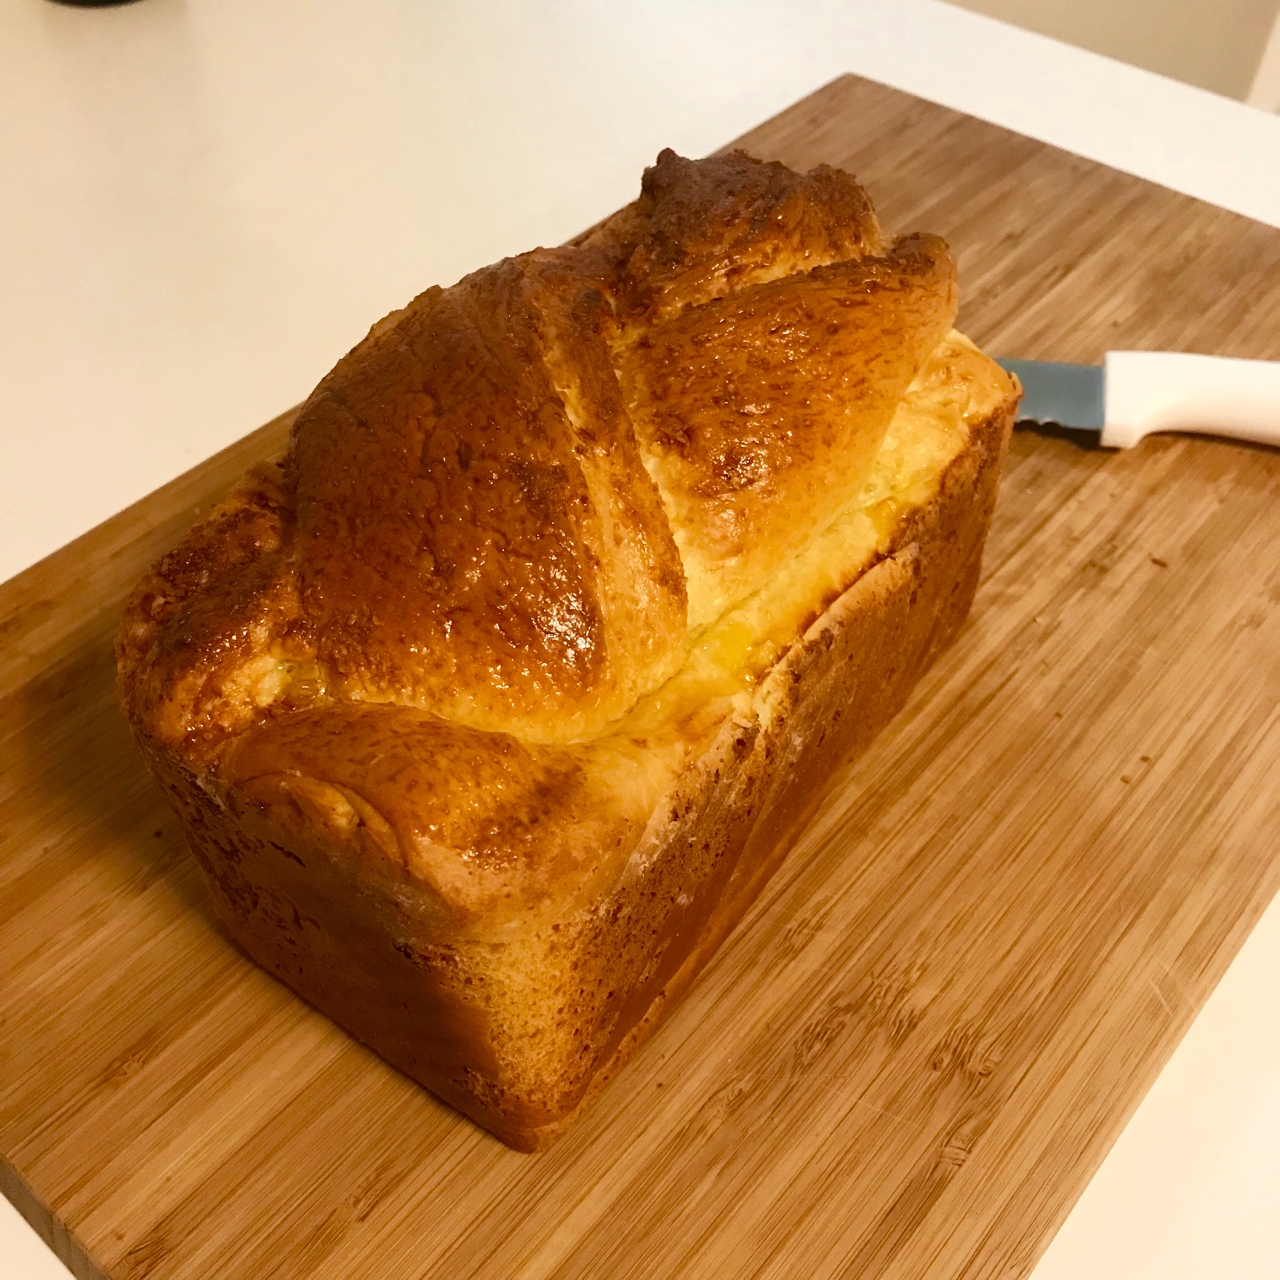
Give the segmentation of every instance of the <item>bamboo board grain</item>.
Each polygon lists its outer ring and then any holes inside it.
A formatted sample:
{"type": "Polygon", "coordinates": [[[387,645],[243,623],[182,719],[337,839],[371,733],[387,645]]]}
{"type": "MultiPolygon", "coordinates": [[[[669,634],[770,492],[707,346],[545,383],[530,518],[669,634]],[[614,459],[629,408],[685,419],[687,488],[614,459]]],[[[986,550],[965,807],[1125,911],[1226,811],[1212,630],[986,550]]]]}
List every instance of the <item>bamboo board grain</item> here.
{"type": "MultiPolygon", "coordinates": [[[[1280,453],[1212,441],[1160,438],[1116,456],[1047,435],[1016,435],[972,621],[867,758],[848,770],[788,863],[682,1005],[564,1141],[543,1158],[514,1155],[385,1066],[243,959],[215,928],[194,869],[113,705],[110,639],[122,598],[140,570],[253,459],[279,447],[288,415],[1,587],[0,605],[0,1183],[80,1277],[711,1277],[1005,1277],[1027,1272],[1280,883],[1280,453]]],[[[749,149],[802,167],[825,160],[860,174],[890,227],[940,230],[961,255],[966,331],[994,352],[1082,360],[1130,344],[1280,359],[1280,232],[871,83],[845,77],[750,134],[749,149]]]]}

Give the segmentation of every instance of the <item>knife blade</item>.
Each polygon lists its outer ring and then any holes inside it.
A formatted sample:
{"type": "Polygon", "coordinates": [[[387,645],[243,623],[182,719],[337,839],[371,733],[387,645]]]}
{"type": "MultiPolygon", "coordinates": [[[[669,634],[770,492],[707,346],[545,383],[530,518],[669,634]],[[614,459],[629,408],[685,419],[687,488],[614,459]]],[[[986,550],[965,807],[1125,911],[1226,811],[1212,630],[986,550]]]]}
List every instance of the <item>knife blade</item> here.
{"type": "Polygon", "coordinates": [[[1280,362],[1165,352],[1109,351],[1102,366],[1006,359],[997,362],[1021,381],[1025,392],[1018,419],[1101,433],[1099,443],[1105,447],[1130,448],[1150,433],[1168,431],[1215,435],[1280,446],[1280,362]]]}

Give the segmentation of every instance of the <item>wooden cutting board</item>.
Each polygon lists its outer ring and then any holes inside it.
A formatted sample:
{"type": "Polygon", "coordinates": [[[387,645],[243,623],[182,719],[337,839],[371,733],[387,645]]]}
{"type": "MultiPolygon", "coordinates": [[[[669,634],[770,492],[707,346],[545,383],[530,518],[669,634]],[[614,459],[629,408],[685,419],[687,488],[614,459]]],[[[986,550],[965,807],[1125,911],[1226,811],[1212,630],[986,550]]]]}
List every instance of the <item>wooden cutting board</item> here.
{"type": "MultiPolygon", "coordinates": [[[[139,573],[251,461],[280,445],[287,415],[0,588],[0,1148],[4,1188],[80,1277],[361,1277],[1009,1277],[1027,1273],[1280,883],[1280,453],[1214,441],[1160,438],[1120,456],[1049,435],[1016,435],[973,619],[867,758],[846,773],[799,848],[685,1002],[570,1134],[544,1157],[513,1154],[388,1068],[242,958],[213,925],[196,873],[114,707],[110,642],[122,598],[139,573]]],[[[748,149],[802,167],[826,160],[859,173],[892,228],[942,231],[961,255],[966,331],[996,353],[1095,360],[1110,346],[1167,347],[1280,359],[1280,232],[869,82],[845,77],[750,134],[748,149]]]]}

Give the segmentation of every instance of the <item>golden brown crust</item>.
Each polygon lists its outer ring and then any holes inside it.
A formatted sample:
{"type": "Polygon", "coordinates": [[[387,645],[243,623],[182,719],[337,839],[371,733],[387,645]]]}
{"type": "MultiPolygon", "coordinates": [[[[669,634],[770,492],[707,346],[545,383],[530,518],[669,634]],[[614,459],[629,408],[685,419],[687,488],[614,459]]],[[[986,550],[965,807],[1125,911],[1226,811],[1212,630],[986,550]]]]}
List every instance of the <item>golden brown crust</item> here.
{"type": "MultiPolygon", "coordinates": [[[[166,741],[197,737],[207,752],[260,717],[311,699],[408,704],[458,723],[545,743],[595,737],[680,667],[687,625],[703,626],[767,579],[814,523],[830,521],[860,483],[902,393],[955,315],[954,262],[936,237],[913,237],[887,249],[866,197],[851,177],[823,166],[804,176],[739,154],[691,162],[665,152],[647,175],[640,200],[576,247],[535,251],[479,271],[447,290],[431,289],[379,325],[321,382],[296,419],[288,458],[271,494],[245,497],[267,532],[252,562],[217,564],[191,593],[179,565],[158,567],[153,594],[176,598],[178,618],[158,625],[143,603],[130,606],[124,678],[149,683],[154,701],[134,708],[166,741]]],[[[204,529],[189,546],[210,548],[224,534],[204,529]]]]}
{"type": "Polygon", "coordinates": [[[378,701],[410,701],[456,721],[533,736],[576,736],[596,730],[674,668],[685,609],[683,577],[657,492],[641,465],[622,409],[606,346],[613,317],[597,285],[564,250],[508,260],[415,302],[390,331],[374,336],[343,361],[302,410],[294,435],[299,577],[319,662],[340,694],[378,701]]]}
{"type": "Polygon", "coordinates": [[[234,739],[219,764],[219,785],[252,800],[271,819],[301,835],[311,832],[360,863],[384,863],[387,872],[431,887],[453,929],[515,897],[523,907],[545,895],[554,884],[587,878],[611,850],[631,850],[650,816],[627,783],[638,762],[608,740],[582,744],[527,744],[515,738],[458,725],[414,708],[390,705],[340,704],[273,719],[234,739]]]}
{"type": "Polygon", "coordinates": [[[153,768],[179,813],[227,928],[255,958],[392,1062],[515,1147],[544,1147],[631,1052],[758,893],[841,760],[864,747],[961,622],[971,597],[1017,387],[949,328],[955,309],[955,265],[941,240],[917,235],[887,246],[865,196],[849,176],[824,167],[804,176],[738,155],[691,163],[664,152],[635,204],[568,249],[534,251],[425,294],[383,322],[322,382],[299,415],[284,465],[262,467],[144,579],[127,609],[118,647],[122,700],[153,768]]]}
{"type": "Polygon", "coordinates": [[[651,329],[621,363],[634,421],[678,534],[689,585],[691,625],[706,623],[762,584],[812,531],[828,523],[864,484],[898,402],[929,354],[950,328],[956,311],[955,263],[945,243],[932,235],[900,240],[888,253],[820,266],[698,305],[651,329]]]}
{"type": "Polygon", "coordinates": [[[621,311],[627,324],[639,328],[671,318],[687,308],[774,279],[808,271],[818,266],[883,253],[886,243],[866,193],[851,175],[824,164],[801,175],[778,163],[762,163],[738,152],[697,161],[686,159],[667,148],[645,173],[639,200],[594,231],[581,243],[600,248],[616,266],[621,311]]]}
{"type": "Polygon", "coordinates": [[[255,470],[144,577],[128,603],[116,644],[122,702],[131,722],[167,742],[184,742],[195,752],[221,737],[226,725],[247,721],[258,709],[239,674],[299,612],[298,601],[279,572],[279,563],[292,526],[291,497],[276,466],[266,463],[255,470]]]}

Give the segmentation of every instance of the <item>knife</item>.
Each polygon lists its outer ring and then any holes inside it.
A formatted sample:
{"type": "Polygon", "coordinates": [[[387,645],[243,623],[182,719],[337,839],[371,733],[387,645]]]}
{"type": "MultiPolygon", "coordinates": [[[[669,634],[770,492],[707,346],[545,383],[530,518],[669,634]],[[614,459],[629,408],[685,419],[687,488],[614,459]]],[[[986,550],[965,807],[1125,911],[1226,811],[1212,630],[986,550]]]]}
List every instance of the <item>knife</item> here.
{"type": "Polygon", "coordinates": [[[1225,436],[1270,445],[1280,445],[1280,362],[1163,352],[1116,351],[1107,353],[1102,366],[1005,359],[997,362],[1021,381],[1025,395],[1017,419],[1100,432],[1100,445],[1128,449],[1152,432],[1173,431],[1225,436]]]}

